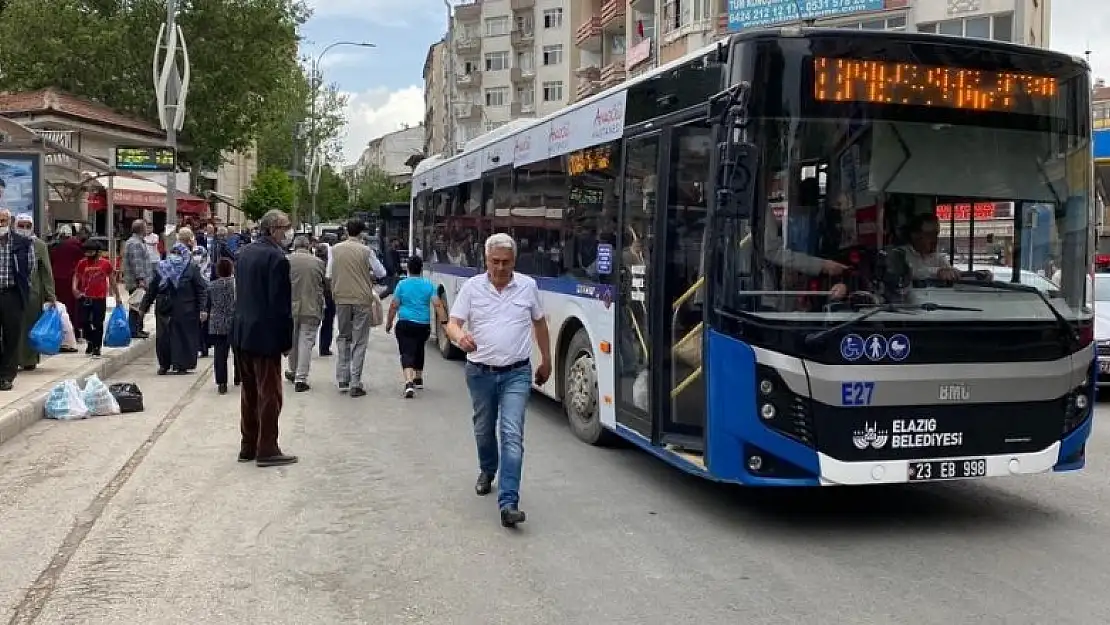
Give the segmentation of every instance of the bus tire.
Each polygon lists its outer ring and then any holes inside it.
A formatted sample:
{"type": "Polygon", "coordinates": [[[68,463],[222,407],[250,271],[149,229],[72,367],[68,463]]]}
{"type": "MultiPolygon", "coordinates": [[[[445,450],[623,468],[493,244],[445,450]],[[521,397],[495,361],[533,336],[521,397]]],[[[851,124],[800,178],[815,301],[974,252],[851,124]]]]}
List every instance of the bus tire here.
{"type": "Polygon", "coordinates": [[[563,391],[562,404],[571,430],[578,439],[590,445],[604,445],[610,441],[612,435],[601,425],[599,408],[596,361],[586,329],[582,328],[575,333],[562,357],[562,385],[563,391]]]}
{"type": "Polygon", "coordinates": [[[434,336],[438,350],[443,358],[447,360],[459,360],[462,356],[463,352],[451,342],[447,335],[445,326],[439,323],[435,323],[435,327],[434,336]]]}

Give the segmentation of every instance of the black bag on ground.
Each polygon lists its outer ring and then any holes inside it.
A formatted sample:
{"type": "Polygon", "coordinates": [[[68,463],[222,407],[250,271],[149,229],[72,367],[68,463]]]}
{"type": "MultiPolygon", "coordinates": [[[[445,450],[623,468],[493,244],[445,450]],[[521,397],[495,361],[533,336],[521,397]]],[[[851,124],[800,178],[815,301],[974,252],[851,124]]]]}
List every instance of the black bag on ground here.
{"type": "Polygon", "coordinates": [[[128,382],[123,383],[116,383],[109,385],[109,391],[116,400],[120,407],[121,413],[125,413],[142,412],[144,409],[143,396],[142,392],[136,384],[128,382]]]}

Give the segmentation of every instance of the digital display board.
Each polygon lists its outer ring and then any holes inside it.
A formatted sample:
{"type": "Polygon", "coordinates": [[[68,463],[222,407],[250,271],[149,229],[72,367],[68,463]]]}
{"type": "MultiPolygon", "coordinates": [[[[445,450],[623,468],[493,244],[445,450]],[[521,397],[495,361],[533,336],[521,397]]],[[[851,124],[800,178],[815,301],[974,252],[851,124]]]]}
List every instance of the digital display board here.
{"type": "Polygon", "coordinates": [[[953,204],[937,204],[935,211],[937,218],[942,221],[970,221],[974,216],[974,220],[1013,219],[1013,204],[1009,202],[1000,203],[988,202],[961,202],[953,204]]]}
{"type": "Polygon", "coordinates": [[[176,163],[176,155],[174,149],[167,147],[116,147],[115,152],[115,167],[120,170],[143,171],[160,171],[164,172],[175,171],[176,163]]]}
{"type": "Polygon", "coordinates": [[[817,102],[858,102],[944,108],[973,111],[1042,115],[1051,109],[1059,94],[1059,82],[1057,78],[1024,73],[923,65],[914,63],[814,57],[813,94],[817,102]]]}

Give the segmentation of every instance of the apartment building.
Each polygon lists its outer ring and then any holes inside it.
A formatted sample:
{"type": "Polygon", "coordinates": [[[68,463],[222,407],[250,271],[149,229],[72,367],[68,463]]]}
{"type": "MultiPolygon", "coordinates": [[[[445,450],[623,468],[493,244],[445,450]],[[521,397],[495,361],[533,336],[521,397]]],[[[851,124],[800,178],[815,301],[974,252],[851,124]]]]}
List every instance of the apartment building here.
{"type": "MultiPolygon", "coordinates": [[[[570,0],[573,4],[575,42],[580,61],[576,68],[575,97],[580,99],[691,52],[729,33],[801,23],[797,8],[808,3],[792,0],[570,0]]],[[[848,4],[852,10],[825,11],[803,16],[818,26],[876,30],[903,30],[1009,41],[1048,48],[1051,0],[856,0],[848,4]]]]}
{"type": "Polygon", "coordinates": [[[573,98],[572,68],[578,63],[570,5],[574,0],[479,0],[455,6],[449,41],[449,97],[455,149],[461,149],[465,142],[492,130],[514,119],[546,115],[567,105],[573,98]]]}
{"type": "Polygon", "coordinates": [[[423,151],[424,155],[443,154],[449,140],[449,92],[447,88],[448,72],[447,54],[449,46],[445,38],[429,46],[423,70],[425,116],[424,114],[424,136],[423,151]]]}
{"type": "Polygon", "coordinates": [[[384,172],[396,183],[406,183],[411,177],[413,157],[423,157],[426,134],[424,126],[419,125],[402,129],[371,140],[360,156],[355,166],[356,177],[361,171],[376,170],[384,172]]]}

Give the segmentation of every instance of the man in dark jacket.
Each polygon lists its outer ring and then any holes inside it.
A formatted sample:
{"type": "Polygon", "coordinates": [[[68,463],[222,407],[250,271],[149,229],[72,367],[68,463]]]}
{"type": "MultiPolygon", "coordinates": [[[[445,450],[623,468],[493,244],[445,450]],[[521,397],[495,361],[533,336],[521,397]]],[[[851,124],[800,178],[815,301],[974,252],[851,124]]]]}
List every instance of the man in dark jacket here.
{"type": "Polygon", "coordinates": [[[24,310],[30,297],[30,277],[36,263],[33,240],[12,230],[12,216],[9,210],[0,208],[0,391],[9,391],[13,389],[14,380],[18,371],[24,310]]]}
{"type": "Polygon", "coordinates": [[[278,445],[278,421],[283,401],[282,357],[291,351],[293,338],[293,320],[290,264],[283,250],[293,232],[290,218],[281,210],[271,210],[264,215],[260,223],[260,236],[254,242],[240,250],[236,272],[237,307],[230,334],[231,347],[235,350],[241,378],[241,430],[242,438],[239,462],[256,461],[258,466],[275,466],[293,464],[299,460],[296,456],[284,454],[278,445]]]}

